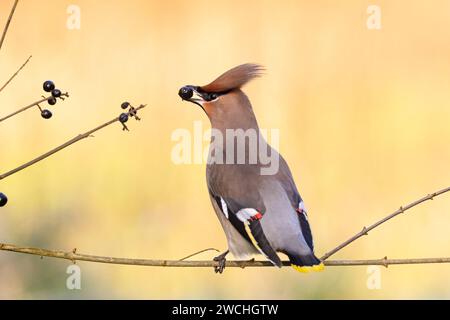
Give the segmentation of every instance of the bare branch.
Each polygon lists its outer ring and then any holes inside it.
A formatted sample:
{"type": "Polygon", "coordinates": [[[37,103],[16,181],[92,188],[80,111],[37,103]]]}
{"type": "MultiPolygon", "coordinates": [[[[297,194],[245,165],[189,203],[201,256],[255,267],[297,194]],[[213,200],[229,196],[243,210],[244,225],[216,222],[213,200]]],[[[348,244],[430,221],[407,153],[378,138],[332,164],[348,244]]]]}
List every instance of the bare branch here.
{"type": "Polygon", "coordinates": [[[446,188],[428,195],[409,204],[405,206],[400,208],[391,214],[373,224],[368,227],[363,227],[363,229],[359,232],[335,248],[331,250],[322,257],[321,260],[324,261],[356,240],[365,235],[369,235],[367,233],[374,229],[393,218],[418,205],[426,201],[431,200],[438,196],[450,191],[450,187],[446,188]]]}
{"type": "MultiPolygon", "coordinates": [[[[29,109],[36,106],[53,98],[53,96],[49,96],[41,99],[16,111],[2,118],[0,118],[0,122],[2,122],[12,117],[29,109]]],[[[69,97],[68,93],[63,93],[60,98],[60,99],[64,99],[61,97],[69,97]]]]}
{"type": "MultiPolygon", "coordinates": [[[[110,264],[125,265],[163,267],[213,267],[218,266],[218,262],[213,260],[207,261],[164,260],[119,258],[113,257],[89,255],[77,253],[77,250],[65,251],[41,249],[41,248],[24,247],[8,244],[0,244],[0,250],[46,257],[68,260],[72,262],[81,261],[110,264]]],[[[365,260],[333,260],[323,262],[328,266],[353,266],[376,265],[388,266],[389,265],[414,264],[450,263],[450,258],[433,258],[411,259],[387,259],[386,257],[381,259],[365,260]]],[[[241,268],[250,267],[273,267],[272,263],[268,261],[226,261],[226,267],[237,267],[241,268]]],[[[282,266],[290,266],[290,261],[284,261],[282,266]]]]}
{"type": "Polygon", "coordinates": [[[20,67],[9,79],[0,89],[0,93],[18,74],[28,63],[32,57],[31,54],[29,57],[20,67]]]}
{"type": "Polygon", "coordinates": [[[15,0],[15,1],[12,8],[9,16],[4,29],[2,35],[0,42],[0,51],[2,46],[8,30],[10,24],[15,11],[19,0],[15,0]]]}
{"type": "MultiPolygon", "coordinates": [[[[119,117],[117,117],[95,128],[77,136],[69,140],[61,145],[38,157],[16,168],[5,173],[0,175],[0,180],[5,179],[5,178],[14,174],[32,165],[37,163],[58,152],[79,141],[89,137],[94,133],[114,123],[119,121],[119,117]]],[[[127,114],[130,116],[147,105],[140,105],[139,107],[131,109],[127,114]]]]}
{"type": "MultiPolygon", "coordinates": [[[[7,251],[53,258],[69,260],[73,262],[82,261],[111,264],[143,266],[166,267],[217,267],[219,262],[214,260],[206,261],[187,261],[185,260],[205,251],[212,250],[219,251],[211,247],[190,255],[180,260],[140,259],[121,258],[104,256],[97,256],[77,253],[76,249],[70,251],[51,250],[39,248],[27,247],[22,247],[10,244],[0,244],[0,251],[7,251]]],[[[428,258],[402,259],[389,259],[385,257],[381,259],[357,260],[325,260],[330,256],[385,222],[419,204],[450,191],[450,187],[428,195],[401,208],[383,219],[368,227],[364,227],[363,230],[325,255],[322,259],[327,266],[352,266],[379,265],[387,267],[393,265],[427,264],[446,263],[450,263],[450,257],[428,258]]],[[[273,267],[271,261],[251,261],[226,261],[226,267],[273,267]]],[[[118,120],[117,118],[97,128],[75,138],[77,141],[87,137],[94,132],[118,120]]],[[[290,266],[290,261],[282,261],[283,266],[290,266]]],[[[146,106],[142,105],[134,110],[134,112],[146,106]]]]}
{"type": "Polygon", "coordinates": [[[200,254],[208,251],[213,251],[220,252],[220,250],[213,248],[207,248],[191,254],[179,260],[179,261],[183,261],[200,254]]]}

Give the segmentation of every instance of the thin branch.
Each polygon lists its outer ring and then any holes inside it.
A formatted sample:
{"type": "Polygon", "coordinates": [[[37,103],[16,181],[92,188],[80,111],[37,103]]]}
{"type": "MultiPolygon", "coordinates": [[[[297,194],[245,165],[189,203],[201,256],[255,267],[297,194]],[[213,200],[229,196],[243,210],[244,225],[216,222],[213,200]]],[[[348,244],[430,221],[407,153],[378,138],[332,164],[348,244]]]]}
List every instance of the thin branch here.
{"type": "MultiPolygon", "coordinates": [[[[76,249],[70,251],[50,250],[38,248],[24,247],[8,244],[0,244],[0,250],[46,257],[69,260],[73,262],[80,261],[121,265],[147,266],[160,267],[213,267],[218,266],[218,262],[213,260],[207,261],[164,260],[119,258],[113,257],[89,255],[77,253],[76,249]]],[[[389,259],[386,257],[381,259],[363,260],[337,260],[325,261],[324,264],[328,266],[355,266],[376,265],[387,266],[392,265],[446,263],[450,263],[450,258],[433,258],[411,259],[389,259]]],[[[226,267],[237,267],[241,268],[250,267],[273,267],[272,263],[268,261],[226,261],[226,267]]],[[[282,266],[290,266],[290,261],[284,261],[282,266]]]]}
{"type": "Polygon", "coordinates": [[[191,254],[179,260],[179,261],[183,261],[188,259],[205,252],[209,251],[213,251],[220,252],[220,250],[213,248],[207,248],[191,254]]]}
{"type": "Polygon", "coordinates": [[[9,79],[0,89],[0,93],[18,74],[28,63],[32,57],[31,54],[29,57],[21,66],[9,79]]]}
{"type": "MultiPolygon", "coordinates": [[[[52,98],[54,98],[51,96],[47,96],[49,97],[45,97],[38,101],[34,102],[33,103],[22,108],[2,118],[0,118],[0,122],[2,122],[14,116],[40,104],[47,101],[52,98]]],[[[68,93],[63,93],[60,98],[60,99],[64,99],[61,97],[69,97],[68,93]]]]}
{"type": "Polygon", "coordinates": [[[409,204],[403,207],[402,206],[397,210],[391,214],[373,224],[368,227],[363,227],[363,229],[352,237],[345,241],[335,248],[331,250],[322,257],[321,260],[324,261],[356,240],[365,235],[368,235],[368,232],[374,229],[393,218],[418,205],[424,202],[429,200],[433,200],[434,198],[450,191],[450,187],[446,188],[428,195],[409,204]]]}
{"type": "MultiPolygon", "coordinates": [[[[214,260],[206,261],[187,261],[185,260],[199,253],[209,250],[218,250],[210,248],[190,255],[180,260],[141,259],[119,258],[114,257],[90,255],[77,253],[77,249],[73,249],[71,252],[29,247],[22,247],[10,244],[0,244],[0,251],[7,251],[53,258],[69,260],[73,262],[82,261],[111,264],[143,266],[166,267],[214,267],[219,266],[219,262],[214,260]]],[[[359,260],[325,260],[329,257],[367,233],[387,221],[413,207],[450,191],[450,187],[436,192],[413,202],[401,208],[383,219],[368,227],[326,254],[322,259],[327,266],[354,266],[379,265],[387,267],[390,265],[433,264],[442,263],[450,263],[450,257],[407,259],[389,259],[385,257],[381,259],[359,260]]],[[[271,262],[267,261],[226,261],[226,267],[269,267],[273,266],[271,262]]],[[[94,132],[114,122],[118,121],[118,117],[106,124],[77,137],[69,141],[66,146],[87,137],[94,132]]],[[[290,266],[290,261],[282,261],[283,266],[290,266]]],[[[134,112],[146,106],[143,105],[129,112],[134,112]]],[[[60,149],[52,153],[62,150],[60,149]]]]}
{"type": "MultiPolygon", "coordinates": [[[[45,159],[54,154],[58,152],[79,141],[89,137],[94,133],[114,123],[119,121],[119,117],[117,117],[97,127],[82,134],[80,134],[59,146],[40,156],[16,168],[5,173],[0,175],[0,180],[1,180],[18,172],[45,159]]],[[[131,110],[127,113],[130,116],[147,105],[140,105],[140,106],[131,110]]]]}
{"type": "Polygon", "coordinates": [[[9,16],[4,29],[2,35],[0,42],[0,51],[2,46],[8,30],[10,24],[15,11],[19,0],[15,0],[14,4],[12,8],[9,16]]]}

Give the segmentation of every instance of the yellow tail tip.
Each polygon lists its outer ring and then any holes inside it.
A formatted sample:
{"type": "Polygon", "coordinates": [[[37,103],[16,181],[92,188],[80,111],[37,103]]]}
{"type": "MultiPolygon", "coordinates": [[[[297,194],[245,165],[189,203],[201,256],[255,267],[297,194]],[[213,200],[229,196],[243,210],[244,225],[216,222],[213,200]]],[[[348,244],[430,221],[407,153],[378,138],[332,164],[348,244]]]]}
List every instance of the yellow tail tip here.
{"type": "Polygon", "coordinates": [[[324,265],[325,264],[321,263],[318,265],[308,266],[304,266],[290,265],[297,271],[303,273],[307,273],[311,271],[318,272],[325,270],[324,269],[324,265]]]}
{"type": "Polygon", "coordinates": [[[318,265],[316,265],[312,266],[313,271],[319,272],[324,271],[325,267],[324,263],[322,262],[318,265]]]}

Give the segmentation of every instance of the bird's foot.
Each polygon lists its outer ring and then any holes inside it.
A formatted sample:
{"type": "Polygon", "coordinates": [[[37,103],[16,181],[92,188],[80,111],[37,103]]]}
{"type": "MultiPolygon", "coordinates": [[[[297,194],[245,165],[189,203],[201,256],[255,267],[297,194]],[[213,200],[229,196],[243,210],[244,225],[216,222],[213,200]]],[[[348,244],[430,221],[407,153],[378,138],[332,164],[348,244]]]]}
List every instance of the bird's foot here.
{"type": "Polygon", "coordinates": [[[213,261],[219,262],[217,266],[214,266],[214,269],[215,273],[219,273],[220,275],[224,271],[226,263],[226,256],[229,252],[229,250],[227,250],[227,251],[214,258],[213,261]]]}

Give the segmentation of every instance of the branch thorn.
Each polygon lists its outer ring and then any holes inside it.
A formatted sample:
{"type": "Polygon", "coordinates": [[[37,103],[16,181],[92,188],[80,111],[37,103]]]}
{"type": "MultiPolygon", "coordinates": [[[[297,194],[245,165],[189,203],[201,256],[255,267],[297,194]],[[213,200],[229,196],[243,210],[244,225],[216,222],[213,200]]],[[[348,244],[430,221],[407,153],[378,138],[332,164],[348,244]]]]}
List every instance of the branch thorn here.
{"type": "Polygon", "coordinates": [[[367,228],[364,226],[361,232],[362,235],[366,235],[367,236],[368,235],[367,228]]]}
{"type": "Polygon", "coordinates": [[[388,259],[386,255],[383,259],[383,266],[386,268],[388,268],[389,264],[388,263],[388,259]]]}

